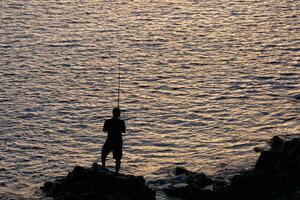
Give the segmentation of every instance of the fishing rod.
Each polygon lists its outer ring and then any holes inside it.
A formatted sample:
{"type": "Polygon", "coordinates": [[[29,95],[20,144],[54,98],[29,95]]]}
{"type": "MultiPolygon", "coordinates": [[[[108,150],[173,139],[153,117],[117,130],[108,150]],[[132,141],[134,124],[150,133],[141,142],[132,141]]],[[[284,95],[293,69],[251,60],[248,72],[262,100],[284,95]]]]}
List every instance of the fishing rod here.
{"type": "Polygon", "coordinates": [[[117,108],[120,108],[120,83],[121,75],[121,71],[120,67],[121,69],[120,60],[120,54],[118,58],[119,59],[119,63],[118,70],[119,68],[119,72],[118,76],[119,74],[118,79],[118,97],[117,104],[117,108]]]}

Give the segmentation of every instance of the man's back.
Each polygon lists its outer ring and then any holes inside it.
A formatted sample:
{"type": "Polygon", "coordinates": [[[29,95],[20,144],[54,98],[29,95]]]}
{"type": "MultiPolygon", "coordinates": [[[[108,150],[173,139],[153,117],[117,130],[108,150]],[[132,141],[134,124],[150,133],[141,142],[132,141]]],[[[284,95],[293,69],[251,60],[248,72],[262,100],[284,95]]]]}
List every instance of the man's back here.
{"type": "Polygon", "coordinates": [[[104,132],[108,132],[108,135],[107,139],[111,141],[120,142],[122,141],[122,133],[125,133],[126,129],[125,123],[124,120],[122,120],[118,118],[113,118],[106,120],[104,124],[103,129],[104,132]]]}

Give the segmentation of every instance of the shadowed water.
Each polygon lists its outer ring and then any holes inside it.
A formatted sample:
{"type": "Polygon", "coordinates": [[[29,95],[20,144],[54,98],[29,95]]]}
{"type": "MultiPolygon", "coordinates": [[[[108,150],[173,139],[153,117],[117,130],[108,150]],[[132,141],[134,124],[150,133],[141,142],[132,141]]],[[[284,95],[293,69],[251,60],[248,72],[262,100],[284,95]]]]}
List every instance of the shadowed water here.
{"type": "MultiPolygon", "coordinates": [[[[298,0],[235,1],[167,0],[127,1],[123,0],[109,1],[78,0],[38,1],[4,0],[0,5],[0,163],[0,193],[3,197],[16,196],[27,198],[40,198],[40,194],[35,194],[35,190],[45,181],[63,175],[75,165],[89,165],[100,157],[100,150],[105,138],[102,128],[104,120],[111,116],[111,109],[116,106],[119,57],[121,61],[121,106],[128,130],[124,137],[124,160],[121,171],[145,176],[149,179],[160,178],[160,168],[177,165],[212,174],[225,174],[252,165],[257,155],[253,151],[254,146],[262,146],[272,135],[295,135],[300,133],[299,115],[300,111],[300,4],[298,0]]],[[[111,158],[107,164],[115,166],[111,158]]]]}

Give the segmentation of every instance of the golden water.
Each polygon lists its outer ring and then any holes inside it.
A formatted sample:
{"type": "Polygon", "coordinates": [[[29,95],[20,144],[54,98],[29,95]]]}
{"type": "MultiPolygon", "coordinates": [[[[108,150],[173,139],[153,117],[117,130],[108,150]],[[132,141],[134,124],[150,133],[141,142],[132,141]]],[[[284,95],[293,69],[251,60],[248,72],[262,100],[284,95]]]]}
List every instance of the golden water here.
{"type": "MultiPolygon", "coordinates": [[[[110,117],[112,108],[116,106],[118,69],[119,57],[121,61],[121,107],[124,111],[122,116],[127,122],[128,131],[124,136],[124,161],[122,167],[123,172],[146,176],[148,179],[159,178],[160,174],[155,172],[162,168],[178,165],[212,174],[228,174],[239,169],[251,167],[257,156],[253,151],[254,146],[262,146],[274,135],[295,135],[300,133],[299,118],[300,104],[296,97],[300,92],[300,2],[296,0],[248,0],[243,1],[235,0],[157,0],[133,1],[117,0],[113,1],[93,0],[33,0],[29,1],[15,0],[1,0],[0,9],[0,166],[0,196],[17,196],[31,198],[41,198],[35,191],[45,181],[64,174],[76,164],[87,166],[99,158],[101,146],[105,138],[102,128],[104,120],[110,117]]],[[[107,162],[113,167],[113,159],[107,162]]]]}

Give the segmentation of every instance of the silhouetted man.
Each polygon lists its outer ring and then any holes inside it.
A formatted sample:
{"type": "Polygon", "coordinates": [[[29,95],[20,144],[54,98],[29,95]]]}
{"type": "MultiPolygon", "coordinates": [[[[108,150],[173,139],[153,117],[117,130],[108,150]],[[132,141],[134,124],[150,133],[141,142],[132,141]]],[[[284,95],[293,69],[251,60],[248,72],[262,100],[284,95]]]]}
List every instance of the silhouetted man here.
{"type": "Polygon", "coordinates": [[[105,168],[105,164],[107,156],[112,150],[113,152],[113,157],[116,161],[115,171],[118,173],[120,168],[122,155],[122,148],[123,144],[122,137],[122,133],[125,133],[126,129],[125,121],[120,119],[119,119],[121,112],[119,108],[114,108],[113,111],[113,117],[110,119],[106,120],[103,127],[103,131],[108,133],[107,138],[102,148],[101,159],[103,168],[104,166],[105,168]]]}

